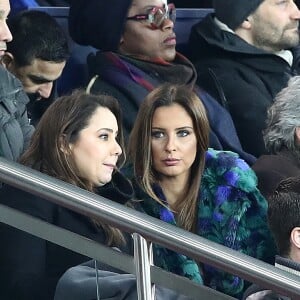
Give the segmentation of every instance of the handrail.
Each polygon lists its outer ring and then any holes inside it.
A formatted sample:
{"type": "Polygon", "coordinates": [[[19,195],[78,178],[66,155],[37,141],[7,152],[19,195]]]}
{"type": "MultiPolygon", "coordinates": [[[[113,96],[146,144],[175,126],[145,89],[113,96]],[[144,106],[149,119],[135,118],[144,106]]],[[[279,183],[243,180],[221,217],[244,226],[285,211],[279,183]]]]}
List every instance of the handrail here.
{"type": "MultiPolygon", "coordinates": [[[[120,270],[126,273],[135,274],[137,278],[137,286],[141,275],[136,272],[137,265],[133,257],[129,255],[106,246],[73,232],[47,222],[4,205],[0,204],[0,222],[4,223],[38,237],[86,256],[97,260],[105,264],[109,265],[114,269],[120,270]]],[[[177,293],[185,295],[197,300],[199,294],[203,299],[220,300],[229,300],[236,299],[205,286],[201,286],[185,278],[163,270],[155,266],[151,265],[150,269],[151,277],[151,282],[158,285],[172,290],[177,293]]],[[[140,299],[145,300],[144,294],[141,298],[139,294],[140,299]]]]}
{"type": "Polygon", "coordinates": [[[50,201],[58,204],[85,215],[96,218],[100,218],[105,222],[128,232],[134,233],[138,233],[147,239],[187,256],[206,263],[218,268],[275,291],[291,297],[299,297],[300,293],[300,286],[299,277],[278,269],[270,265],[238,252],[171,225],[109,200],[78,188],[77,187],[61,181],[21,165],[0,158],[0,181],[42,197],[50,201]]]}
{"type": "Polygon", "coordinates": [[[155,299],[152,294],[151,279],[151,271],[150,273],[151,265],[151,259],[149,256],[148,246],[146,241],[143,237],[136,233],[133,233],[134,245],[134,256],[136,263],[137,288],[138,298],[140,299],[145,298],[145,300],[150,300],[155,299]]]}

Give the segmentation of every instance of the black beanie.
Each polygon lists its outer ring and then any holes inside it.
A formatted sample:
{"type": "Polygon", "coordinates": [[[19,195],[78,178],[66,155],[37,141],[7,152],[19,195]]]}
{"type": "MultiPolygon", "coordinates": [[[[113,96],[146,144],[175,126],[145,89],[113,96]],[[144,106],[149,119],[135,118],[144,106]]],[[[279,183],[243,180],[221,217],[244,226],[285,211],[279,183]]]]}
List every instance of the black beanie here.
{"type": "Polygon", "coordinates": [[[125,21],[127,14],[133,0],[72,0],[71,2],[69,14],[69,31],[70,35],[75,42],[82,45],[88,45],[104,51],[115,51],[118,49],[121,37],[124,30],[125,21]]]}
{"type": "Polygon", "coordinates": [[[258,8],[258,6],[265,0],[213,0],[213,5],[215,12],[216,17],[230,28],[234,30],[241,25],[246,18],[258,8]]]}

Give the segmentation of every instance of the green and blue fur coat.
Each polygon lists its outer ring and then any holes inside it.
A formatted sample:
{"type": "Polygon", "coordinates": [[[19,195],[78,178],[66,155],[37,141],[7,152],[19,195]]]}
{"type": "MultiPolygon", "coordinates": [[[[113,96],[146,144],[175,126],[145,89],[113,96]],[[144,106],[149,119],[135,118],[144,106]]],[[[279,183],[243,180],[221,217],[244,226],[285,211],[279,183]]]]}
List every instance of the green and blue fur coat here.
{"type": "MultiPolygon", "coordinates": [[[[275,246],[267,225],[267,203],[257,188],[257,178],[251,168],[233,152],[209,149],[206,153],[206,162],[199,192],[197,234],[212,241],[256,258],[266,261],[272,261],[275,254],[275,246]]],[[[216,269],[204,264],[199,265],[193,260],[185,256],[159,246],[155,244],[154,249],[155,264],[166,270],[189,278],[194,281],[208,286],[235,297],[240,297],[245,287],[244,280],[238,277],[216,269]]],[[[142,189],[135,185],[136,197],[143,200],[140,204],[142,208],[146,213],[163,221],[176,225],[175,215],[168,207],[167,202],[159,185],[153,187],[156,194],[166,206],[160,204],[148,196],[142,189]]]]}

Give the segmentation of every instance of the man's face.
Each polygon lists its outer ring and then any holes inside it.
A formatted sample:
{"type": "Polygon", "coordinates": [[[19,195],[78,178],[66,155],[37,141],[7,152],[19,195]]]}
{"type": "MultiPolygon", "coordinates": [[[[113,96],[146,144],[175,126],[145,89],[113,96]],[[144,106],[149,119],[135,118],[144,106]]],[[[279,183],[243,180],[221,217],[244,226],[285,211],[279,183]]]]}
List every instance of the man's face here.
{"type": "MultiPolygon", "coordinates": [[[[174,23],[169,19],[165,19],[161,26],[154,30],[146,20],[137,21],[129,20],[126,21],[125,28],[121,41],[119,49],[120,53],[136,57],[144,57],[148,59],[155,59],[159,58],[168,61],[173,61],[176,54],[175,46],[176,48],[176,38],[173,30],[174,28],[174,23]]],[[[127,16],[130,17],[137,15],[146,14],[150,12],[155,7],[159,7],[163,8],[166,1],[158,0],[134,0],[127,16]]]]}
{"type": "Polygon", "coordinates": [[[39,100],[39,98],[48,98],[51,93],[53,85],[53,81],[57,80],[61,75],[66,62],[61,62],[59,63],[46,61],[39,59],[34,59],[30,65],[20,67],[16,65],[13,59],[10,64],[7,65],[7,69],[12,73],[22,82],[25,92],[29,94],[36,94],[37,98],[36,100],[39,100]]]}
{"type": "Polygon", "coordinates": [[[251,24],[252,38],[253,45],[266,51],[275,52],[291,48],[297,46],[299,42],[299,31],[298,27],[299,25],[300,13],[296,5],[293,0],[265,0],[252,15],[250,15],[248,19],[251,24]]]}
{"type": "Polygon", "coordinates": [[[0,0],[0,56],[1,58],[4,54],[5,49],[6,51],[6,43],[11,41],[12,40],[12,36],[10,31],[7,25],[6,20],[8,15],[10,11],[10,5],[9,0],[0,0]]]}

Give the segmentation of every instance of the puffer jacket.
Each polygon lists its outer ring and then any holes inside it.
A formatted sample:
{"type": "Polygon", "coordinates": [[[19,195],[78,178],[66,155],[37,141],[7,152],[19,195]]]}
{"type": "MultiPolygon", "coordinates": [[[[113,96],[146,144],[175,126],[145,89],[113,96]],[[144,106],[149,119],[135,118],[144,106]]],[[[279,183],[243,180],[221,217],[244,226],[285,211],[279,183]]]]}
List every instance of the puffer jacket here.
{"type": "Polygon", "coordinates": [[[27,96],[23,89],[21,82],[6,70],[2,67],[0,67],[0,156],[12,160],[16,161],[28,146],[30,141],[31,136],[34,130],[34,127],[30,125],[27,114],[26,105],[29,101],[27,96]]]}

